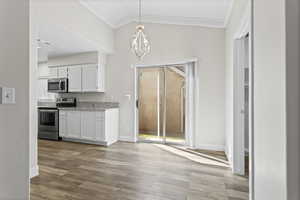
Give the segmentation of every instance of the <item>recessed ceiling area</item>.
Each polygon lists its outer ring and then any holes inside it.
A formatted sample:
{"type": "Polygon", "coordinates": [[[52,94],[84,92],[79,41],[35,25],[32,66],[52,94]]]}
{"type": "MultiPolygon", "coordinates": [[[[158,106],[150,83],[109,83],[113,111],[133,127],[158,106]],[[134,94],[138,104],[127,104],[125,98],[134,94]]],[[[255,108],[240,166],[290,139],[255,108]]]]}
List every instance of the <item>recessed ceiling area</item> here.
{"type": "MultiPolygon", "coordinates": [[[[233,0],[142,0],[142,13],[144,22],[186,25],[194,25],[212,27],[223,28],[225,27],[232,8],[233,0]]],[[[81,3],[102,20],[114,28],[117,28],[121,26],[137,20],[138,18],[138,0],[80,0],[81,3]]]]}

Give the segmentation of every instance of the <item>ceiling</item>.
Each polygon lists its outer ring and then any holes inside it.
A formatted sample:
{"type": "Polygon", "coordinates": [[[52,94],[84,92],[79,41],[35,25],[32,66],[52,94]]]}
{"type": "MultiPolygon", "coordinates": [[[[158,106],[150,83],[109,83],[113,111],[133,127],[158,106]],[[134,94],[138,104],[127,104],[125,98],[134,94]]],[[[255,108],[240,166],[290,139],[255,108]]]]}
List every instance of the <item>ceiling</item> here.
{"type": "MultiPolygon", "coordinates": [[[[143,10],[143,21],[146,22],[171,24],[186,25],[196,25],[200,26],[224,28],[230,15],[233,0],[142,0],[143,10]]],[[[57,24],[46,24],[40,23],[38,28],[39,30],[39,38],[42,42],[49,42],[50,45],[39,44],[41,48],[38,48],[39,62],[45,62],[49,58],[58,56],[69,55],[84,52],[88,52],[97,51],[97,48],[93,44],[78,33],[66,30],[65,27],[61,27],[57,24]]],[[[79,0],[82,4],[102,20],[108,24],[113,28],[117,28],[121,26],[137,20],[138,16],[138,0],[79,0]]]]}
{"type": "Polygon", "coordinates": [[[39,62],[46,62],[48,58],[59,56],[69,55],[78,53],[87,52],[97,51],[97,48],[89,41],[83,37],[78,34],[57,26],[49,24],[39,24],[39,38],[41,41],[39,45],[38,54],[38,58],[39,62]],[[48,42],[50,44],[44,44],[48,42]]]}
{"type": "MultiPolygon", "coordinates": [[[[142,5],[143,9],[142,13],[144,22],[163,23],[169,24],[190,25],[197,25],[202,26],[224,28],[230,15],[233,0],[142,0],[142,5]]],[[[108,24],[113,28],[117,28],[121,26],[137,20],[138,16],[138,0],[80,0],[81,3],[102,20],[108,24]]]]}

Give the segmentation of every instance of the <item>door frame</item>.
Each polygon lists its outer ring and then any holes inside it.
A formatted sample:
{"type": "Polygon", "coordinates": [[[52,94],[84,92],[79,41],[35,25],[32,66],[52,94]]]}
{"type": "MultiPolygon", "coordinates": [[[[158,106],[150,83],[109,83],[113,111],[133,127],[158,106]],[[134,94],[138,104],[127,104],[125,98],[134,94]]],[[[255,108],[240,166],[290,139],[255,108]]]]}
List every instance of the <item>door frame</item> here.
{"type": "Polygon", "coordinates": [[[246,62],[245,64],[246,54],[246,37],[244,36],[238,39],[235,39],[234,44],[234,73],[233,80],[234,78],[233,93],[233,102],[234,106],[233,108],[234,124],[233,129],[234,133],[233,146],[233,150],[232,169],[234,174],[245,175],[245,90],[244,86],[245,84],[245,68],[246,62]]]}
{"type": "Polygon", "coordinates": [[[191,89],[185,92],[190,94],[187,98],[185,108],[186,108],[185,131],[185,145],[194,148],[195,146],[195,134],[196,126],[197,112],[193,112],[198,108],[197,100],[199,95],[198,92],[198,83],[197,85],[198,78],[198,74],[197,65],[198,59],[191,59],[177,62],[173,62],[158,64],[137,65],[133,66],[134,70],[134,91],[135,89],[134,98],[134,102],[133,106],[134,114],[134,142],[139,142],[139,111],[137,107],[137,103],[139,95],[139,82],[138,69],[141,68],[167,67],[177,65],[182,65],[190,69],[192,68],[194,70],[189,70],[189,77],[186,77],[187,85],[191,89]]]}
{"type": "MultiPolygon", "coordinates": [[[[254,121],[253,119],[254,115],[254,111],[253,107],[254,103],[254,78],[253,74],[254,69],[253,62],[253,0],[249,0],[248,5],[247,3],[246,11],[244,15],[240,26],[233,38],[233,44],[235,41],[240,39],[248,34],[249,34],[249,92],[249,199],[254,200],[254,179],[255,175],[254,162],[255,161],[254,154],[254,121]]],[[[239,152],[234,152],[237,149],[242,149],[241,145],[245,143],[237,141],[241,139],[238,134],[234,130],[233,134],[233,157],[238,155],[239,152]]],[[[237,102],[234,106],[234,115],[236,110],[238,110],[240,102],[237,102]]],[[[235,169],[236,165],[234,162],[232,164],[233,172],[240,169],[235,169]]],[[[238,86],[235,85],[238,81],[233,80],[234,82],[234,88],[238,86]]],[[[234,73],[238,73],[236,68],[234,65],[234,73]]],[[[234,125],[234,127],[237,122],[234,116],[234,125]]],[[[235,93],[234,96],[235,99],[235,93]]]]}

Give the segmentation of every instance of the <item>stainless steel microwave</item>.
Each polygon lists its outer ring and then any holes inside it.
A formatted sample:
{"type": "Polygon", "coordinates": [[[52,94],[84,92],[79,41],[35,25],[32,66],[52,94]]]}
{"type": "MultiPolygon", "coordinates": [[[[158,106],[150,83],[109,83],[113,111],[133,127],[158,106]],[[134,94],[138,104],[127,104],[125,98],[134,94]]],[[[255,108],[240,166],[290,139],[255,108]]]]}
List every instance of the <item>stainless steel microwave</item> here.
{"type": "Polygon", "coordinates": [[[48,92],[51,93],[67,93],[68,91],[68,79],[66,78],[57,78],[53,79],[48,79],[48,92]]]}

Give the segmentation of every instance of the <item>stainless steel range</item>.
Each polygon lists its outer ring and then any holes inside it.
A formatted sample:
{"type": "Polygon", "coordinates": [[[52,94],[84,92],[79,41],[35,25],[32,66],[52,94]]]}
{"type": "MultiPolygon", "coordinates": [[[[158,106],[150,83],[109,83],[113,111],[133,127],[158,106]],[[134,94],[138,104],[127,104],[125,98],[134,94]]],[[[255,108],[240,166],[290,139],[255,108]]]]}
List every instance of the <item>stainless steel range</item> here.
{"type": "Polygon", "coordinates": [[[58,112],[59,112],[57,108],[52,108],[48,107],[50,108],[39,108],[38,111],[39,115],[38,124],[38,137],[41,139],[46,139],[59,140],[59,116],[58,112]]]}
{"type": "Polygon", "coordinates": [[[59,134],[59,108],[64,107],[76,107],[76,98],[58,98],[55,103],[48,103],[40,104],[38,108],[38,138],[41,139],[58,140],[60,139],[59,134]]]}

